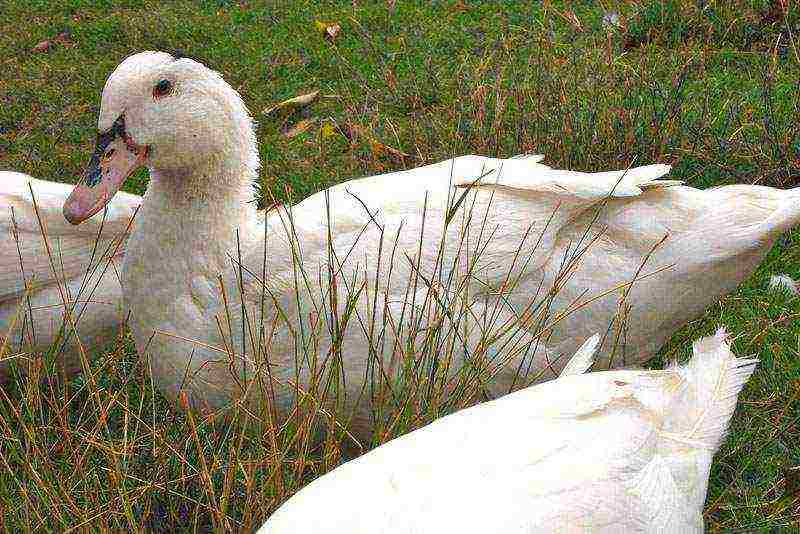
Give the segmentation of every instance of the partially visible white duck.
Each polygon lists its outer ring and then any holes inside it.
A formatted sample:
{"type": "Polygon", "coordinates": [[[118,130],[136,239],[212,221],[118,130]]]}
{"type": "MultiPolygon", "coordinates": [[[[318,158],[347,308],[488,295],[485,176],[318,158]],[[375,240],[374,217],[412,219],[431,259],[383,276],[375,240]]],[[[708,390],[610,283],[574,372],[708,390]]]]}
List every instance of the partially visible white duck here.
{"type": "Polygon", "coordinates": [[[471,312],[462,317],[463,347],[450,362],[434,362],[438,373],[454,374],[469,359],[471,376],[484,381],[488,393],[496,396],[557,373],[564,363],[559,356],[574,353],[576,336],[604,332],[599,359],[614,366],[639,362],[651,357],[667,337],[745,279],[783,231],[800,222],[800,192],[740,185],[702,191],[660,179],[670,168],[654,164],[623,171],[592,173],[555,170],[538,162],[542,157],[505,159],[465,156],[410,170],[345,182],[290,207],[259,215],[252,201],[259,160],[251,117],[237,92],[216,72],[192,60],[158,52],[144,52],[126,58],[109,77],[103,90],[94,163],[64,206],[65,217],[76,225],[99,210],[137,167],[148,166],[151,179],[124,259],[123,286],[139,354],[148,358],[157,386],[173,400],[184,390],[194,405],[226,406],[259,378],[274,388],[276,407],[286,414],[321,362],[341,361],[336,376],[359,434],[374,425],[363,381],[396,371],[409,343],[394,344],[392,328],[408,326],[423,302],[451,303],[467,300],[471,312]],[[487,347],[482,332],[514,320],[514,344],[504,337],[487,347]],[[331,301],[347,324],[332,326],[331,301]],[[549,336],[533,340],[542,323],[549,336]],[[347,291],[359,294],[348,310],[347,291]],[[225,288],[227,311],[220,293],[220,276],[225,288]],[[579,308],[572,316],[559,316],[566,308],[579,308]]]}
{"type": "Polygon", "coordinates": [[[115,337],[124,317],[122,310],[122,292],[118,274],[129,223],[142,198],[122,192],[110,202],[104,219],[101,212],[92,218],[90,224],[76,228],[63,220],[62,207],[72,189],[71,185],[34,179],[22,173],[0,171],[0,348],[0,381],[6,376],[8,363],[13,358],[29,358],[33,354],[47,353],[54,348],[59,351],[57,360],[70,375],[81,368],[78,338],[87,354],[91,354],[115,337]],[[73,307],[71,313],[79,337],[70,329],[63,330],[65,303],[73,307]]]}
{"type": "Polygon", "coordinates": [[[674,366],[662,371],[608,371],[583,374],[585,356],[599,338],[590,339],[576,357],[582,363],[557,379],[455,413],[387,443],[311,482],[282,505],[259,530],[259,534],[437,534],[446,532],[512,534],[547,532],[654,532],[687,533],[703,531],[702,513],[712,458],[719,447],[735,409],[738,394],[754,370],[757,360],[736,358],[726,342],[723,329],[714,336],[695,341],[693,358],[684,366],[674,366]]]}

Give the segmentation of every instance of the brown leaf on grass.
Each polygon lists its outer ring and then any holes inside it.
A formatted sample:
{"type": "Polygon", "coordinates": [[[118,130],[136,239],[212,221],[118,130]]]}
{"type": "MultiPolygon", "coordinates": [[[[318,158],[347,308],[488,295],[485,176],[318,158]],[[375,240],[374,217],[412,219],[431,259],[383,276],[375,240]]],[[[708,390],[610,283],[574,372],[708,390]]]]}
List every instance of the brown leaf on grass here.
{"type": "Polygon", "coordinates": [[[52,46],[51,40],[43,40],[33,47],[32,51],[35,53],[40,53],[47,52],[52,46]]]}
{"type": "Polygon", "coordinates": [[[762,26],[776,23],[783,20],[788,12],[788,4],[787,0],[771,0],[767,9],[761,12],[761,18],[760,22],[762,26]]]}
{"type": "Polygon", "coordinates": [[[370,139],[370,145],[373,156],[377,158],[388,156],[393,159],[400,160],[411,156],[410,155],[392,147],[384,144],[374,139],[370,139]]]}
{"type": "Polygon", "coordinates": [[[451,10],[454,12],[458,12],[462,13],[468,11],[470,8],[470,6],[466,5],[464,1],[462,0],[457,0],[453,6],[452,5],[451,10]]]}
{"type": "Polygon", "coordinates": [[[268,108],[267,108],[262,112],[266,115],[270,115],[282,110],[295,111],[307,107],[319,98],[319,90],[317,90],[309,93],[303,94],[283,101],[268,108]]]}
{"type": "Polygon", "coordinates": [[[372,154],[376,159],[388,156],[391,159],[401,161],[405,158],[409,158],[413,156],[380,142],[363,127],[357,124],[351,123],[346,123],[344,132],[350,143],[352,148],[356,147],[361,139],[368,143],[372,154]]]}
{"type": "Polygon", "coordinates": [[[310,129],[317,119],[315,118],[311,118],[302,120],[289,129],[283,132],[284,136],[289,139],[293,138],[310,129]]]}
{"type": "Polygon", "coordinates": [[[64,30],[57,35],[53,40],[63,45],[70,46],[74,44],[71,38],[72,36],[70,30],[64,30]]]}
{"type": "Polygon", "coordinates": [[[322,33],[325,38],[332,40],[336,38],[341,31],[341,25],[335,22],[331,22],[315,21],[315,25],[318,30],[322,33]]]}
{"type": "Polygon", "coordinates": [[[784,469],[785,487],[785,491],[784,495],[794,497],[800,497],[800,466],[794,466],[792,467],[788,467],[784,469]]]}
{"type": "Polygon", "coordinates": [[[64,30],[52,39],[48,39],[41,41],[32,48],[33,53],[43,53],[49,51],[57,44],[59,44],[68,47],[73,47],[74,43],[71,39],[71,32],[68,30],[64,30]]]}
{"type": "Polygon", "coordinates": [[[563,13],[563,17],[570,23],[577,32],[584,32],[585,29],[575,13],[571,10],[568,10],[563,13]]]}
{"type": "Polygon", "coordinates": [[[392,67],[388,67],[385,71],[385,75],[384,77],[386,81],[388,87],[392,92],[396,92],[398,85],[398,81],[396,76],[392,67]]]}

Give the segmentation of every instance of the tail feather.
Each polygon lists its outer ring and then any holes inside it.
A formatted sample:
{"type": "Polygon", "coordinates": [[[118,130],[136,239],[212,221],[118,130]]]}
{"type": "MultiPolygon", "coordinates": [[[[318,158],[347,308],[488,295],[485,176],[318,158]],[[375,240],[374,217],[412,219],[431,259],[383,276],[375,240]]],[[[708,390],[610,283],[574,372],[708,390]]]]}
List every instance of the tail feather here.
{"type": "Polygon", "coordinates": [[[560,373],[559,377],[571,375],[579,375],[584,373],[591,367],[594,362],[594,357],[599,344],[600,338],[599,334],[596,333],[586,340],[582,345],[574,354],[560,373]]]}
{"type": "Polygon", "coordinates": [[[623,190],[630,190],[639,195],[643,189],[661,187],[669,187],[683,184],[683,181],[677,180],[660,180],[661,177],[667,175],[671,170],[671,166],[664,164],[653,164],[612,172],[620,181],[617,187],[623,190]]]}
{"type": "Polygon", "coordinates": [[[767,238],[777,238],[778,236],[800,224],[800,188],[794,188],[796,189],[786,190],[787,195],[785,201],[765,222],[767,229],[767,238]]]}
{"type": "Polygon", "coordinates": [[[614,173],[624,177],[624,181],[630,181],[638,184],[645,183],[655,180],[667,174],[671,171],[671,166],[666,164],[651,164],[649,165],[634,167],[623,170],[613,171],[614,173]]]}
{"type": "MultiPolygon", "coordinates": [[[[472,174],[468,174],[452,181],[455,187],[469,187],[477,185],[481,187],[502,187],[531,192],[544,192],[552,194],[571,196],[593,202],[609,196],[618,197],[634,197],[642,194],[643,189],[679,185],[684,182],[676,180],[660,180],[659,178],[670,172],[671,166],[662,164],[656,164],[621,170],[593,173],[589,173],[551,168],[538,162],[538,156],[523,159],[515,158],[501,160],[495,160],[488,158],[477,158],[481,163],[481,169],[495,166],[497,172],[482,178],[478,184],[472,174]]],[[[476,157],[461,157],[458,161],[475,165],[476,157]]]]}
{"type": "Polygon", "coordinates": [[[540,154],[521,154],[512,156],[508,159],[522,159],[526,160],[531,163],[538,163],[544,160],[545,156],[540,154]]]}
{"type": "Polygon", "coordinates": [[[699,444],[715,451],[721,444],[736,406],[738,395],[756,367],[757,359],[738,358],[731,352],[724,329],[720,328],[715,335],[696,341],[693,346],[693,357],[686,365],[676,369],[683,379],[685,386],[672,406],[666,418],[663,430],[680,439],[699,444]]]}

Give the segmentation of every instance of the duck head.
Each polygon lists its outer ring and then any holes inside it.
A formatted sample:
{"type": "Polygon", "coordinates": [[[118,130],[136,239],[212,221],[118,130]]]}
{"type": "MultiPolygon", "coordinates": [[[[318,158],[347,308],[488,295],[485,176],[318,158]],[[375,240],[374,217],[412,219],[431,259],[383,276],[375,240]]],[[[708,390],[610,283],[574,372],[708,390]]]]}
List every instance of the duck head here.
{"type": "Polygon", "coordinates": [[[85,172],[64,205],[63,214],[70,223],[79,224],[104,208],[129,176],[144,165],[162,176],[192,176],[193,170],[229,156],[240,147],[247,147],[244,156],[251,166],[258,166],[252,122],[245,106],[237,92],[216,72],[189,58],[176,58],[167,53],[150,51],[128,56],[109,77],[103,89],[95,148],[85,172]]]}

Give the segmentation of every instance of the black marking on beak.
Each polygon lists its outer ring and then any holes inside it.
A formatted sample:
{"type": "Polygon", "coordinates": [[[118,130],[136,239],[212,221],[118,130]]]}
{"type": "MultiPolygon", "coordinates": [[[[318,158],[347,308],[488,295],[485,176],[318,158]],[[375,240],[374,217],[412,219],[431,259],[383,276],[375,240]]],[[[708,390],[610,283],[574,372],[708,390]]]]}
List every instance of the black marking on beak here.
{"type": "Polygon", "coordinates": [[[94,187],[100,183],[102,176],[102,171],[100,161],[104,156],[109,145],[117,137],[124,139],[126,138],[124,114],[121,114],[115,121],[110,129],[97,135],[95,149],[92,155],[84,177],[84,183],[89,187],[94,187]]]}

